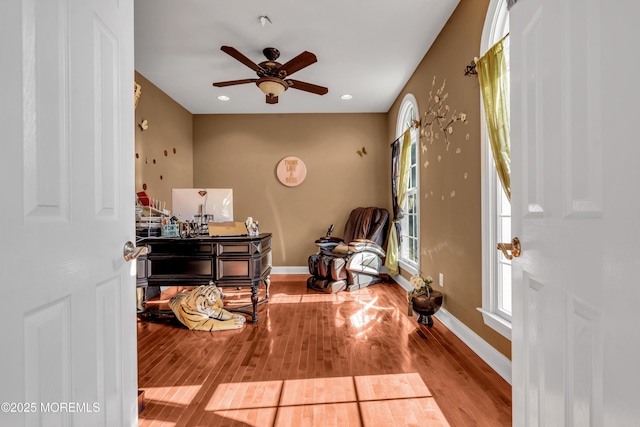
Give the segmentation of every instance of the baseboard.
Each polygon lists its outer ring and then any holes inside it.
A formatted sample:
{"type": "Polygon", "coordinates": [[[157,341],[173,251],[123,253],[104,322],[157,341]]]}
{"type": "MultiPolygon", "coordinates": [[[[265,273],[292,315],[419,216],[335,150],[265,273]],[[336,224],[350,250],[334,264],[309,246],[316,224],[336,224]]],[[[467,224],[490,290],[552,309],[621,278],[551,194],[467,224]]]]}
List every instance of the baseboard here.
{"type": "Polygon", "coordinates": [[[512,365],[510,360],[485,341],[478,335],[452,315],[446,309],[442,308],[434,316],[441,322],[483,360],[506,381],[512,385],[512,365]]]}
{"type": "MultiPolygon", "coordinates": [[[[475,353],[506,381],[510,384],[512,383],[512,368],[511,361],[479,336],[445,309],[441,308],[434,316],[471,349],[475,353]]],[[[399,275],[395,276],[388,276],[402,287],[405,291],[409,291],[413,288],[407,279],[399,275]]]]}
{"type": "Polygon", "coordinates": [[[309,275],[309,270],[308,266],[273,266],[271,272],[272,275],[283,274],[304,274],[309,275]]]}
{"type": "MultiPolygon", "coordinates": [[[[309,270],[308,266],[273,266],[270,274],[304,274],[309,275],[309,270]]],[[[384,266],[380,270],[380,274],[386,274],[388,269],[384,266]]]]}

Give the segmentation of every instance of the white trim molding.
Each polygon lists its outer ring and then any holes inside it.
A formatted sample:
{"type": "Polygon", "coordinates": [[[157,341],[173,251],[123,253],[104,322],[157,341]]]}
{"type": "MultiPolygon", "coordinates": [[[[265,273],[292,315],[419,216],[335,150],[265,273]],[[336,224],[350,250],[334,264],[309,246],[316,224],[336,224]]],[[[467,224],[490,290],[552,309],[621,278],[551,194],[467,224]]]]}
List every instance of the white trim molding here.
{"type": "Polygon", "coordinates": [[[511,385],[512,383],[512,368],[511,361],[505,356],[490,345],[463,323],[452,315],[443,307],[434,316],[441,322],[483,360],[506,381],[511,385]]]}
{"type": "MultiPolygon", "coordinates": [[[[498,217],[499,195],[500,187],[489,143],[483,101],[480,97],[481,133],[481,205],[482,277],[482,307],[477,308],[483,315],[483,320],[486,325],[510,340],[511,336],[511,323],[507,315],[500,317],[498,299],[499,291],[499,253],[496,249],[500,229],[498,217]]],[[[505,0],[491,0],[486,15],[481,40],[480,50],[481,56],[504,36],[504,32],[508,29],[508,14],[505,0]]]]}
{"type": "Polygon", "coordinates": [[[389,277],[395,282],[399,285],[407,292],[411,291],[413,287],[412,286],[407,279],[400,275],[390,275],[389,277]]]}
{"type": "MultiPolygon", "coordinates": [[[[308,266],[273,266],[270,274],[297,274],[310,275],[308,266]]],[[[381,274],[386,274],[387,270],[386,266],[383,266],[379,269],[381,274]]]]}
{"type": "MultiPolygon", "coordinates": [[[[510,384],[512,383],[512,369],[511,362],[508,358],[498,351],[445,309],[442,306],[439,311],[434,316],[462,341],[497,373],[510,384]]],[[[389,276],[408,293],[413,288],[407,279],[399,275],[395,276],[389,276]]]]}
{"type": "Polygon", "coordinates": [[[310,275],[308,266],[273,266],[270,274],[305,274],[310,275]]]}
{"type": "MultiPolygon", "coordinates": [[[[405,214],[399,219],[402,233],[397,236],[398,240],[398,263],[400,268],[404,270],[408,270],[416,273],[419,272],[420,260],[420,160],[421,153],[419,141],[419,130],[413,127],[411,120],[406,120],[408,113],[413,109],[413,120],[420,120],[420,115],[417,100],[412,93],[408,93],[403,97],[397,117],[396,130],[396,137],[400,138],[408,128],[410,129],[411,141],[411,150],[415,152],[415,164],[413,161],[409,166],[409,175],[415,170],[415,187],[407,188],[407,193],[404,202],[405,206],[400,206],[401,211],[405,214]],[[410,240],[415,240],[416,246],[415,262],[404,257],[407,252],[407,245],[410,240]],[[411,196],[416,198],[415,213],[409,214],[406,206],[411,196]],[[410,229],[406,223],[411,217],[415,218],[414,233],[416,235],[409,236],[406,230],[410,229]],[[403,233],[408,239],[402,238],[403,233]]],[[[411,185],[411,179],[408,179],[407,185],[411,185]]],[[[390,226],[395,226],[392,222],[390,226]]]]}
{"type": "Polygon", "coordinates": [[[506,338],[511,341],[512,323],[501,317],[493,313],[482,308],[478,307],[477,310],[481,312],[483,316],[484,323],[506,338]]]}

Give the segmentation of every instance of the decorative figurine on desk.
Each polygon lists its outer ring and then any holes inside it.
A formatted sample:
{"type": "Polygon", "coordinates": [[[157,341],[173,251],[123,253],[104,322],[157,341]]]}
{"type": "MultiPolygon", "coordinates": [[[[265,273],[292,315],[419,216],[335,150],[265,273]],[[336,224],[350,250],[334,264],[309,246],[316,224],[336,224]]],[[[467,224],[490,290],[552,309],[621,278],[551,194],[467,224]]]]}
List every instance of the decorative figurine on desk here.
{"type": "Polygon", "coordinates": [[[207,285],[202,285],[197,287],[192,290],[183,292],[172,297],[169,304],[177,319],[191,330],[212,331],[236,329],[242,328],[246,320],[243,315],[231,313],[223,308],[223,303],[222,299],[224,296],[214,283],[212,281],[207,285]]]}
{"type": "Polygon", "coordinates": [[[245,223],[247,230],[249,236],[255,237],[259,235],[259,225],[258,221],[254,221],[252,217],[248,217],[245,223]]]}

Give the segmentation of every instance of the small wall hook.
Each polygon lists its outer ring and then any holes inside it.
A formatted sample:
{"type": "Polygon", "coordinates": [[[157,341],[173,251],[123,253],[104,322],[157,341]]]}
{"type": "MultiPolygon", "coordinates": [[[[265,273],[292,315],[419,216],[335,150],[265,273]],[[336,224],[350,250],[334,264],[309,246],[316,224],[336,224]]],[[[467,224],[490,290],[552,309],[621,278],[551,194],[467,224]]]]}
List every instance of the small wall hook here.
{"type": "Polygon", "coordinates": [[[260,15],[259,20],[260,22],[263,27],[267,25],[266,24],[267,22],[271,24],[273,24],[272,23],[269,17],[265,15],[261,16],[260,15]]]}

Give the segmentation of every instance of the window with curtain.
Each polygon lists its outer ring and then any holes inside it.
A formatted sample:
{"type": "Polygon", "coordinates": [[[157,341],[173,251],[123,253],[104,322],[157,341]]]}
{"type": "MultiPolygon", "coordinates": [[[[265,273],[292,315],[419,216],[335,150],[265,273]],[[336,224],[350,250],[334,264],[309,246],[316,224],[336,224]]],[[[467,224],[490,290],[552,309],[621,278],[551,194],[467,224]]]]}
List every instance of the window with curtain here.
{"type": "MultiPolygon", "coordinates": [[[[512,305],[511,262],[504,257],[501,252],[496,249],[498,242],[511,242],[511,205],[498,176],[486,127],[486,118],[482,117],[483,127],[483,138],[482,215],[482,233],[483,243],[482,247],[483,265],[483,306],[479,309],[483,314],[484,322],[507,338],[511,339],[511,325],[512,305]]],[[[491,0],[486,17],[481,44],[481,51],[482,55],[502,39],[509,31],[509,20],[506,0],[491,0]]],[[[508,72],[509,64],[509,37],[503,40],[503,50],[506,60],[508,72]]]]}
{"type": "MultiPolygon", "coordinates": [[[[402,208],[403,216],[400,221],[401,227],[399,254],[399,264],[401,268],[413,274],[419,272],[419,254],[420,250],[419,235],[419,180],[418,157],[418,130],[411,130],[411,137],[409,175],[405,200],[402,208]]],[[[414,120],[418,119],[418,112],[417,101],[413,95],[407,94],[403,100],[399,113],[396,132],[396,136],[401,136],[407,128],[411,126],[414,120]]]]}

